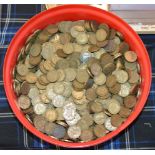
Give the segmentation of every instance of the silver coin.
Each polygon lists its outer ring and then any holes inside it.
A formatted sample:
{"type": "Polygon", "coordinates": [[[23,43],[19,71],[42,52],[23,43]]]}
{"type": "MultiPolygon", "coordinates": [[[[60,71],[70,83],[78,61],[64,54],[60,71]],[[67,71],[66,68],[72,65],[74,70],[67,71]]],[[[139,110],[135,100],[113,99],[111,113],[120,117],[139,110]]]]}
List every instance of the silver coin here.
{"type": "Polygon", "coordinates": [[[137,63],[135,62],[131,63],[126,61],[125,62],[124,64],[126,69],[135,70],[137,66],[137,63]]]}
{"type": "Polygon", "coordinates": [[[33,106],[40,103],[43,103],[41,100],[40,96],[36,96],[35,98],[32,98],[31,102],[33,106]]]}
{"type": "Polygon", "coordinates": [[[76,38],[77,43],[81,45],[83,45],[87,43],[88,41],[88,37],[86,33],[82,32],[78,34],[76,38]]]}
{"type": "Polygon", "coordinates": [[[125,83],[128,79],[128,73],[126,71],[122,70],[115,70],[112,74],[116,76],[117,82],[121,83],[125,83]]]}
{"type": "Polygon", "coordinates": [[[64,97],[60,95],[57,95],[53,98],[52,103],[55,107],[63,107],[65,100],[65,98],[64,97]]]}
{"type": "Polygon", "coordinates": [[[31,98],[32,99],[37,97],[38,95],[39,97],[39,91],[37,87],[33,87],[31,88],[30,89],[28,94],[29,98],[31,98]]]}
{"type": "Polygon", "coordinates": [[[113,131],[117,129],[116,127],[112,126],[111,122],[111,118],[109,117],[105,120],[105,124],[104,122],[105,126],[105,128],[110,131],[113,131]]]}
{"type": "Polygon", "coordinates": [[[82,63],[86,63],[92,56],[93,55],[89,52],[82,52],[80,55],[80,60],[82,63]]]}
{"type": "Polygon", "coordinates": [[[95,123],[101,125],[99,124],[104,124],[105,121],[107,117],[105,113],[103,112],[99,112],[101,113],[95,113],[93,116],[94,121],[95,123]]]}
{"type": "Polygon", "coordinates": [[[81,128],[79,126],[75,125],[76,126],[71,126],[69,127],[67,132],[69,137],[72,139],[76,139],[80,137],[81,133],[81,128]]]}
{"type": "Polygon", "coordinates": [[[69,121],[70,120],[66,120],[66,123],[70,126],[76,125],[77,123],[81,118],[79,114],[77,112],[74,117],[74,119],[69,121]]]}
{"type": "Polygon", "coordinates": [[[48,98],[48,99],[53,100],[53,99],[56,95],[53,90],[53,88],[49,89],[46,89],[46,94],[48,98]]]}
{"type": "Polygon", "coordinates": [[[121,83],[121,88],[118,94],[122,97],[125,97],[129,95],[131,86],[127,81],[126,83],[122,84],[121,83]]]}
{"type": "Polygon", "coordinates": [[[74,119],[76,112],[76,107],[74,103],[70,102],[69,102],[64,106],[63,111],[63,116],[66,120],[70,120],[69,121],[74,119]]]}
{"type": "Polygon", "coordinates": [[[37,115],[41,115],[41,114],[45,113],[46,109],[47,108],[45,104],[39,103],[37,105],[36,103],[33,107],[34,111],[37,115]]]}

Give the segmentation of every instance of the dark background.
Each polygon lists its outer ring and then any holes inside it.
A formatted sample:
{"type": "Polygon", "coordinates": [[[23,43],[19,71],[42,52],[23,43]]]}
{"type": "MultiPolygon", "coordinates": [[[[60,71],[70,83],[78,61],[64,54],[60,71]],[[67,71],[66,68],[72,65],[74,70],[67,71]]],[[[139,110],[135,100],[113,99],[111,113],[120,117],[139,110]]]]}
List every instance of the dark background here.
{"type": "MultiPolygon", "coordinates": [[[[3,62],[6,51],[9,44],[12,38],[16,32],[29,18],[43,10],[44,6],[42,5],[0,5],[0,149],[59,149],[65,149],[60,147],[52,145],[41,140],[27,131],[20,123],[16,118],[9,106],[5,93],[3,85],[2,74],[3,62]]],[[[114,138],[104,143],[97,146],[85,149],[146,149],[155,149],[155,35],[140,35],[148,51],[152,64],[152,84],[149,96],[145,107],[143,111],[135,122],[128,128],[120,134],[114,138]]]]}

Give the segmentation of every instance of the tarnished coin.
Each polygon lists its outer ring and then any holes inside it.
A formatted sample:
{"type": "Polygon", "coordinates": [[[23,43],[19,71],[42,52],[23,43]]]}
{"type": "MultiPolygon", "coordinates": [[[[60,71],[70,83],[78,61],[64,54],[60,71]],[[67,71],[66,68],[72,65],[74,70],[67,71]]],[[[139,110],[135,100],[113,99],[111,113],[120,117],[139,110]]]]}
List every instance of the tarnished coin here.
{"type": "Polygon", "coordinates": [[[65,45],[64,43],[63,50],[65,54],[69,54],[73,53],[74,49],[73,44],[71,43],[66,43],[65,45]]]}
{"type": "Polygon", "coordinates": [[[41,57],[42,59],[41,55],[39,55],[35,57],[34,57],[30,55],[29,59],[29,63],[34,66],[38,65],[41,61],[41,57]]]}
{"type": "Polygon", "coordinates": [[[35,96],[39,96],[39,91],[37,87],[34,87],[30,88],[28,95],[30,99],[31,97],[31,99],[37,97],[35,96]]]}
{"type": "Polygon", "coordinates": [[[44,74],[42,74],[42,75],[38,77],[38,82],[43,85],[46,85],[50,82],[47,80],[47,76],[44,74]]]}
{"type": "Polygon", "coordinates": [[[82,130],[81,132],[80,139],[85,142],[90,141],[93,139],[93,132],[89,129],[85,130],[82,130]]]}
{"type": "MultiPolygon", "coordinates": [[[[76,105],[76,109],[80,111],[82,111],[83,111],[87,110],[88,106],[88,104],[89,103],[85,102],[82,104],[74,104],[76,105]]],[[[81,114],[83,112],[80,113],[79,111],[80,116],[81,114]]]]}
{"type": "Polygon", "coordinates": [[[65,127],[64,127],[61,125],[57,125],[53,128],[55,129],[52,131],[52,136],[54,136],[56,138],[61,139],[59,138],[64,138],[65,134],[66,134],[66,130],[65,127]]]}
{"type": "Polygon", "coordinates": [[[83,117],[78,121],[77,125],[82,129],[80,130],[85,130],[89,129],[89,122],[88,124],[86,119],[83,119],[83,117]]]}
{"type": "Polygon", "coordinates": [[[36,84],[37,88],[41,90],[45,90],[46,89],[46,85],[40,84],[37,80],[36,84]]]}
{"type": "Polygon", "coordinates": [[[72,68],[67,68],[63,71],[65,71],[65,81],[73,81],[75,79],[76,75],[76,70],[72,68]]]}
{"type": "Polygon", "coordinates": [[[105,121],[105,128],[110,131],[113,131],[117,129],[117,127],[114,127],[111,123],[111,117],[108,117],[105,121]]]}
{"type": "Polygon", "coordinates": [[[46,122],[44,128],[45,133],[49,135],[52,135],[52,133],[56,125],[55,123],[51,122],[46,122]]]}
{"type": "Polygon", "coordinates": [[[73,98],[73,101],[78,105],[86,104],[90,101],[86,98],[85,94],[81,99],[77,99],[73,98]]]}
{"type": "Polygon", "coordinates": [[[75,125],[73,126],[71,126],[69,127],[67,132],[69,137],[72,139],[76,139],[80,137],[81,133],[81,128],[79,126],[75,125]]]}
{"type": "Polygon", "coordinates": [[[105,113],[103,112],[98,112],[100,113],[95,113],[93,117],[95,123],[101,125],[102,123],[103,125],[107,117],[105,113]]]}
{"type": "Polygon", "coordinates": [[[80,83],[84,83],[88,81],[89,77],[89,75],[85,69],[79,69],[77,72],[76,78],[78,82],[79,81],[80,83]]]}
{"type": "Polygon", "coordinates": [[[82,52],[80,55],[80,60],[82,63],[86,63],[92,56],[93,55],[89,52],[82,52]]]}
{"type": "Polygon", "coordinates": [[[107,87],[112,87],[116,84],[117,80],[116,82],[116,76],[114,75],[109,75],[108,77],[107,75],[106,82],[107,87]]]}
{"type": "Polygon", "coordinates": [[[115,94],[115,95],[112,96],[112,98],[117,100],[122,106],[123,104],[123,98],[120,96],[115,94]]]}
{"type": "Polygon", "coordinates": [[[90,104],[90,109],[93,113],[97,113],[102,112],[103,108],[102,104],[99,102],[93,102],[88,104],[90,104]]]}
{"type": "Polygon", "coordinates": [[[56,82],[58,83],[54,83],[53,89],[56,94],[62,95],[65,89],[65,87],[63,83],[61,82],[56,82]]]}
{"type": "Polygon", "coordinates": [[[55,45],[53,45],[49,42],[47,42],[43,44],[42,47],[41,55],[42,55],[44,59],[51,60],[51,59],[53,55],[56,51],[56,48],[53,46],[55,45]]]}
{"type": "Polygon", "coordinates": [[[79,114],[77,112],[74,117],[74,119],[70,120],[66,120],[66,123],[70,126],[76,125],[77,123],[81,118],[79,114]]]}
{"type": "Polygon", "coordinates": [[[41,100],[40,96],[36,96],[36,97],[31,99],[31,102],[33,106],[37,104],[43,103],[41,100]]]}
{"type": "Polygon", "coordinates": [[[93,130],[94,130],[95,137],[96,136],[99,138],[105,136],[106,132],[106,128],[102,125],[95,125],[93,130]]]}
{"type": "Polygon", "coordinates": [[[114,62],[113,58],[110,54],[106,53],[103,53],[100,58],[100,61],[103,68],[106,64],[110,63],[113,63],[114,62]]]}
{"type": "Polygon", "coordinates": [[[49,39],[50,35],[48,31],[44,30],[43,30],[38,34],[37,41],[43,43],[47,41],[49,39]]]}
{"type": "Polygon", "coordinates": [[[127,43],[124,41],[120,43],[119,48],[119,52],[122,53],[123,53],[129,50],[129,46],[128,43],[127,43]]]}
{"type": "Polygon", "coordinates": [[[45,117],[47,121],[52,122],[54,122],[57,118],[57,111],[54,109],[50,109],[46,110],[46,111],[44,115],[44,117],[45,117]]]}
{"type": "Polygon", "coordinates": [[[91,78],[89,78],[85,86],[85,89],[88,89],[92,87],[94,83],[94,80],[91,78]]]}
{"type": "Polygon", "coordinates": [[[88,51],[92,53],[97,52],[100,48],[99,47],[95,45],[91,45],[88,49],[88,51]]]}
{"type": "Polygon", "coordinates": [[[122,84],[121,85],[120,90],[118,94],[122,97],[125,97],[129,95],[131,86],[127,81],[126,83],[122,84]]]}
{"type": "Polygon", "coordinates": [[[47,97],[51,100],[53,100],[56,95],[53,91],[52,87],[51,89],[46,89],[46,93],[47,97]]]}
{"type": "Polygon", "coordinates": [[[91,114],[84,114],[81,119],[84,119],[87,123],[88,127],[89,126],[93,125],[94,121],[93,120],[93,115],[91,114]]]}
{"type": "Polygon", "coordinates": [[[103,29],[98,29],[96,32],[96,38],[98,41],[102,41],[106,40],[107,36],[107,32],[103,29]]]}
{"type": "Polygon", "coordinates": [[[79,34],[82,32],[84,32],[84,27],[80,25],[76,25],[72,27],[70,31],[72,37],[76,38],[78,35],[79,34]]]}
{"type": "Polygon", "coordinates": [[[64,120],[63,113],[63,108],[61,107],[57,108],[56,107],[57,115],[57,120],[64,120]]]}
{"type": "Polygon", "coordinates": [[[57,81],[63,81],[65,78],[65,74],[64,70],[60,69],[57,70],[58,76],[59,77],[57,81]]]}
{"type": "Polygon", "coordinates": [[[117,127],[119,127],[123,122],[123,118],[121,118],[121,116],[117,114],[115,114],[111,116],[111,122],[112,126],[117,127]]]}
{"type": "Polygon", "coordinates": [[[86,33],[82,32],[80,33],[76,36],[76,40],[78,44],[83,45],[87,43],[88,41],[88,37],[86,33]]]}
{"type": "Polygon", "coordinates": [[[47,75],[47,80],[51,82],[54,82],[58,80],[56,79],[60,78],[58,76],[58,72],[56,70],[52,70],[48,72],[47,75]]]}
{"type": "Polygon", "coordinates": [[[24,81],[21,85],[20,89],[20,93],[23,95],[28,95],[30,88],[30,86],[28,82],[24,81]]]}
{"type": "Polygon", "coordinates": [[[133,108],[135,105],[137,101],[136,97],[132,95],[130,95],[124,98],[124,105],[128,108],[133,108]]]}
{"type": "Polygon", "coordinates": [[[45,60],[43,64],[44,69],[48,71],[52,70],[54,67],[53,63],[49,60],[45,60]]]}
{"type": "Polygon", "coordinates": [[[124,66],[125,64],[125,68],[131,70],[135,70],[137,65],[137,63],[135,62],[132,63],[125,61],[124,66]]]}
{"type": "Polygon", "coordinates": [[[19,63],[17,66],[17,71],[19,75],[24,76],[28,73],[28,69],[26,65],[22,64],[19,63]]]}
{"type": "Polygon", "coordinates": [[[34,56],[38,56],[41,52],[41,44],[38,44],[36,43],[32,45],[30,49],[30,55],[34,56]]]}
{"type": "Polygon", "coordinates": [[[109,92],[106,86],[102,85],[104,86],[101,86],[97,87],[96,92],[97,95],[103,99],[105,99],[109,97],[109,92]]]}
{"type": "Polygon", "coordinates": [[[48,25],[45,29],[47,31],[51,34],[53,34],[57,32],[58,30],[58,29],[57,25],[53,24],[48,25]]]}
{"type": "Polygon", "coordinates": [[[40,115],[36,115],[33,120],[34,126],[40,131],[44,132],[46,121],[44,117],[40,115]]]}
{"type": "Polygon", "coordinates": [[[126,51],[124,54],[125,59],[129,62],[135,62],[137,59],[137,54],[135,52],[131,51],[126,51]]]}
{"type": "Polygon", "coordinates": [[[72,91],[71,83],[67,82],[64,82],[64,85],[65,89],[62,95],[65,97],[69,97],[71,95],[72,91]]]}
{"type": "Polygon", "coordinates": [[[116,30],[112,28],[111,28],[109,33],[109,37],[110,41],[112,38],[113,40],[116,34],[116,30]]]}
{"type": "Polygon", "coordinates": [[[76,99],[78,100],[83,98],[85,91],[84,93],[84,89],[83,91],[79,91],[73,90],[72,92],[72,96],[76,99]]]}
{"type": "Polygon", "coordinates": [[[118,83],[117,82],[114,86],[110,87],[109,86],[109,91],[113,94],[118,94],[119,93],[121,89],[121,85],[118,83]]]}
{"type": "Polygon", "coordinates": [[[111,114],[115,114],[119,113],[121,107],[119,102],[117,100],[113,99],[112,99],[107,102],[109,102],[108,106],[108,110],[111,114]]]}
{"type": "Polygon", "coordinates": [[[37,81],[37,77],[35,73],[30,72],[26,74],[28,75],[25,76],[26,81],[29,83],[35,83],[37,81]]]}
{"type": "Polygon", "coordinates": [[[117,82],[122,83],[123,83],[127,82],[128,78],[128,73],[124,70],[115,70],[112,74],[116,76],[117,82]]]}
{"type": "Polygon", "coordinates": [[[63,96],[59,95],[58,95],[54,97],[52,101],[52,104],[56,107],[62,107],[64,105],[65,99],[63,96]]]}
{"type": "Polygon", "coordinates": [[[65,69],[69,67],[69,62],[65,59],[61,59],[57,61],[55,68],[58,69],[65,69]]]}
{"type": "Polygon", "coordinates": [[[107,75],[114,71],[116,67],[114,63],[109,63],[107,64],[103,67],[102,68],[104,74],[107,75]]]}
{"type": "Polygon", "coordinates": [[[94,80],[95,84],[100,85],[101,85],[105,84],[106,80],[106,77],[104,73],[100,73],[100,74],[94,77],[94,80]]]}
{"type": "Polygon", "coordinates": [[[131,113],[131,109],[127,108],[123,106],[122,105],[119,113],[120,116],[124,118],[128,117],[131,113]]]}
{"type": "Polygon", "coordinates": [[[95,89],[91,88],[90,88],[86,90],[86,94],[85,94],[87,99],[90,101],[92,101],[96,99],[97,95],[95,91],[95,89]]]}
{"type": "Polygon", "coordinates": [[[36,104],[33,106],[34,110],[34,111],[37,115],[41,115],[41,114],[45,113],[46,109],[47,108],[45,104],[39,103],[37,104],[36,104]]]}
{"type": "Polygon", "coordinates": [[[31,104],[30,100],[27,96],[23,95],[21,95],[18,99],[17,103],[20,108],[25,109],[29,108],[31,104]]]}
{"type": "Polygon", "coordinates": [[[58,49],[56,52],[58,56],[62,58],[66,58],[68,55],[64,53],[65,52],[61,49],[58,49]]]}
{"type": "Polygon", "coordinates": [[[74,104],[71,102],[67,103],[64,107],[63,112],[63,116],[66,120],[70,120],[69,121],[74,119],[76,112],[76,108],[75,104],[74,104]]]}
{"type": "Polygon", "coordinates": [[[97,41],[95,33],[90,32],[88,35],[88,40],[92,45],[96,45],[97,41]]]}
{"type": "Polygon", "coordinates": [[[129,83],[133,83],[131,84],[135,83],[139,83],[138,82],[140,79],[140,75],[135,71],[130,71],[128,72],[129,74],[129,83]]]}
{"type": "Polygon", "coordinates": [[[98,76],[102,71],[102,70],[101,66],[97,63],[93,63],[90,68],[91,72],[94,76],[98,76]]]}
{"type": "Polygon", "coordinates": [[[50,101],[47,96],[46,92],[40,94],[40,98],[43,103],[49,103],[50,101]]]}
{"type": "Polygon", "coordinates": [[[116,50],[117,46],[117,45],[114,40],[109,40],[107,45],[105,46],[105,50],[108,52],[114,52],[116,50]]]}

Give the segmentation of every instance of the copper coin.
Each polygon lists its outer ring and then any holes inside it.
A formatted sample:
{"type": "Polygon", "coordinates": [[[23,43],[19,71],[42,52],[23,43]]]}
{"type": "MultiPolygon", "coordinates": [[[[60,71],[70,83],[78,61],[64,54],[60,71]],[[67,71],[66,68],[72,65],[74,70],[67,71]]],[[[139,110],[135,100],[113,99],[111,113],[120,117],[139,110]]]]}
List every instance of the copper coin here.
{"type": "Polygon", "coordinates": [[[130,95],[124,98],[124,105],[128,108],[133,108],[135,105],[137,101],[136,97],[132,95],[130,95]]]}
{"type": "Polygon", "coordinates": [[[97,41],[96,45],[101,48],[105,47],[108,43],[108,40],[104,40],[106,41],[97,41]]]}
{"type": "Polygon", "coordinates": [[[110,31],[108,39],[112,40],[112,38],[113,40],[116,34],[116,30],[114,29],[110,29],[110,31]]]}
{"type": "Polygon", "coordinates": [[[93,139],[93,134],[92,130],[86,129],[88,130],[82,130],[80,137],[81,140],[85,142],[90,141],[93,139]]]}
{"type": "Polygon", "coordinates": [[[57,25],[53,24],[49,25],[44,29],[51,34],[53,34],[57,32],[58,30],[58,29],[57,25]]]}
{"type": "Polygon", "coordinates": [[[96,136],[99,138],[105,136],[106,132],[106,130],[104,126],[102,125],[95,125],[94,130],[95,137],[96,136]]]}
{"type": "Polygon", "coordinates": [[[44,132],[46,121],[44,117],[40,115],[36,115],[33,120],[34,126],[40,131],[44,132]]]}
{"type": "Polygon", "coordinates": [[[131,51],[126,51],[124,54],[125,59],[129,62],[135,62],[137,59],[137,54],[135,52],[131,51]]]}
{"type": "Polygon", "coordinates": [[[78,82],[79,81],[81,83],[86,83],[88,81],[89,77],[89,75],[85,69],[79,69],[77,72],[76,78],[78,82]]]}
{"type": "Polygon", "coordinates": [[[116,50],[117,46],[114,40],[109,40],[107,45],[105,46],[105,50],[108,52],[114,52],[116,50]]]}
{"type": "Polygon", "coordinates": [[[94,80],[91,78],[89,78],[85,86],[85,89],[88,89],[92,87],[94,83],[94,80]]]}
{"type": "Polygon", "coordinates": [[[24,81],[21,86],[20,89],[21,94],[26,95],[29,93],[30,87],[29,83],[25,81],[24,81]]]}
{"type": "Polygon", "coordinates": [[[85,88],[85,84],[81,83],[76,80],[74,80],[72,84],[75,90],[80,91],[84,89],[85,88]]]}
{"type": "Polygon", "coordinates": [[[139,84],[135,83],[136,84],[132,84],[130,90],[130,94],[133,95],[137,94],[139,86],[139,84]]]}
{"type": "Polygon", "coordinates": [[[135,84],[133,83],[138,83],[139,79],[140,81],[140,75],[135,71],[131,71],[131,70],[127,73],[129,73],[129,83],[135,84]]]}
{"type": "Polygon", "coordinates": [[[46,122],[44,128],[45,133],[49,135],[52,135],[52,133],[56,125],[55,123],[51,122],[46,122]]]}
{"type": "Polygon", "coordinates": [[[98,51],[100,48],[98,46],[92,45],[91,45],[88,50],[88,51],[93,53],[94,52],[98,51]]]}
{"type": "Polygon", "coordinates": [[[41,52],[41,45],[39,44],[33,44],[30,49],[30,55],[34,56],[34,57],[39,55],[41,52]]]}
{"type": "Polygon", "coordinates": [[[109,88],[109,91],[113,94],[118,94],[121,88],[121,85],[117,83],[115,85],[109,88]]]}
{"type": "Polygon", "coordinates": [[[123,120],[120,115],[116,114],[115,114],[111,116],[111,124],[115,127],[119,127],[123,122],[123,120]]]}
{"type": "Polygon", "coordinates": [[[18,99],[17,104],[18,104],[20,108],[25,109],[29,108],[31,104],[30,100],[27,96],[23,95],[21,95],[18,99]]]}
{"type": "Polygon", "coordinates": [[[109,95],[110,95],[108,90],[106,86],[99,86],[98,88],[97,86],[96,93],[97,95],[103,99],[105,99],[109,97],[109,95]]]}
{"type": "Polygon", "coordinates": [[[98,29],[96,32],[96,38],[98,41],[102,41],[106,40],[107,36],[107,32],[103,29],[98,29]]]}
{"type": "Polygon", "coordinates": [[[64,53],[65,52],[61,49],[58,49],[56,52],[58,56],[62,58],[66,58],[68,55],[64,53]]]}
{"type": "Polygon", "coordinates": [[[33,106],[28,107],[30,108],[24,109],[22,110],[24,114],[29,114],[30,115],[34,113],[33,108],[33,106]]]}
{"type": "Polygon", "coordinates": [[[108,77],[107,75],[106,83],[107,87],[112,87],[117,83],[116,76],[114,75],[109,75],[108,77]]]}
{"type": "Polygon", "coordinates": [[[96,89],[90,88],[86,90],[86,98],[90,101],[91,101],[95,100],[97,96],[95,90],[96,89]]]}
{"type": "Polygon", "coordinates": [[[30,64],[36,66],[34,65],[38,65],[41,61],[41,55],[39,55],[35,57],[31,56],[30,55],[29,62],[30,64]]]}
{"type": "Polygon", "coordinates": [[[71,42],[72,37],[71,36],[69,33],[64,33],[60,35],[60,42],[61,44],[65,44],[71,42]]]}
{"type": "Polygon", "coordinates": [[[113,63],[114,62],[113,58],[110,54],[106,53],[103,53],[100,58],[101,65],[104,66],[109,63],[113,63]]]}
{"type": "Polygon", "coordinates": [[[46,42],[49,38],[50,35],[48,31],[44,30],[39,33],[37,38],[38,38],[40,42],[41,40],[41,44],[42,43],[46,42]]]}
{"type": "Polygon", "coordinates": [[[93,63],[90,68],[92,74],[95,76],[99,75],[102,71],[102,70],[101,66],[97,63],[93,63]]]}
{"type": "Polygon", "coordinates": [[[51,82],[54,82],[58,80],[58,72],[55,70],[51,70],[51,71],[47,73],[47,80],[51,82]]]}
{"type": "Polygon", "coordinates": [[[121,42],[119,46],[119,52],[122,53],[123,53],[129,50],[129,46],[127,42],[126,44],[125,40],[124,42],[121,42]]]}
{"type": "Polygon", "coordinates": [[[102,112],[103,108],[102,104],[99,102],[93,102],[89,103],[90,105],[90,109],[93,113],[97,113],[102,112]]]}
{"type": "Polygon", "coordinates": [[[107,75],[114,71],[116,68],[115,64],[113,63],[109,63],[104,66],[102,68],[104,74],[107,75]]]}
{"type": "Polygon", "coordinates": [[[123,106],[122,105],[119,113],[120,116],[124,118],[128,117],[131,113],[131,109],[127,108],[123,106]]]}

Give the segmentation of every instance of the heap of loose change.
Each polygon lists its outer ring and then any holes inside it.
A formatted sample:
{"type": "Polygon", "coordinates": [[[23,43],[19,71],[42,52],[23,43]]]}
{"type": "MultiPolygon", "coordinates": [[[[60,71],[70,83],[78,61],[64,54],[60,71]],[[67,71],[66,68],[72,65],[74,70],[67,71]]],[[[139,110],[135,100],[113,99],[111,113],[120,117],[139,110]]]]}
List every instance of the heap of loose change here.
{"type": "Polygon", "coordinates": [[[14,79],[14,89],[17,95],[17,104],[23,112],[28,120],[34,125],[36,129],[50,136],[63,141],[82,142],[90,141],[104,136],[110,132],[116,130],[127,118],[131,113],[136,104],[137,98],[140,93],[139,88],[141,81],[139,72],[140,70],[137,60],[137,56],[135,52],[131,50],[128,44],[124,39],[122,34],[106,24],[100,24],[95,21],[82,21],[65,21],[49,25],[42,30],[37,30],[30,36],[28,38],[18,57],[16,66],[13,73],[14,79]]]}

